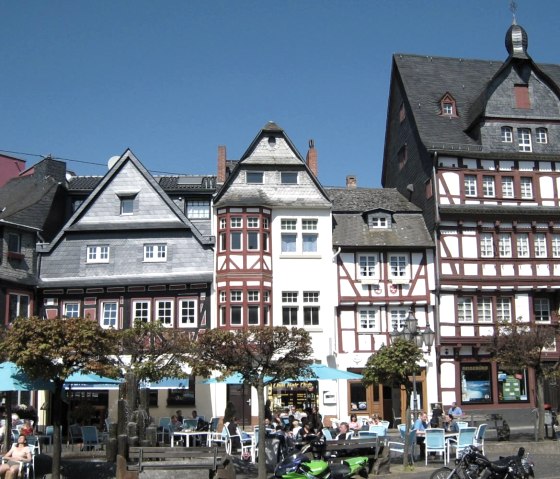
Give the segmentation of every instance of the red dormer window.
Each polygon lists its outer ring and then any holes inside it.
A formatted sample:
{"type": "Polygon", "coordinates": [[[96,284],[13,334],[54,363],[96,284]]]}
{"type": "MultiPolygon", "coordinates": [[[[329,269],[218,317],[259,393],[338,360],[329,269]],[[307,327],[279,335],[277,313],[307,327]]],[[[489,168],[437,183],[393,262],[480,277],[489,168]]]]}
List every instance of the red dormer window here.
{"type": "Polygon", "coordinates": [[[440,115],[444,116],[453,117],[458,116],[457,111],[456,102],[454,98],[447,92],[440,101],[440,115]]]}

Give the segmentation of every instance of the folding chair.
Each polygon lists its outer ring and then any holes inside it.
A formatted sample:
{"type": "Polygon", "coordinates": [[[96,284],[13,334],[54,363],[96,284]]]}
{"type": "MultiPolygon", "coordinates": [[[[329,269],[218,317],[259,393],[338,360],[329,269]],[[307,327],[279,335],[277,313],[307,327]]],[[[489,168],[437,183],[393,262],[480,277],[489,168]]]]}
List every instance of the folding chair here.
{"type": "Polygon", "coordinates": [[[83,450],[90,450],[101,449],[103,444],[99,439],[97,428],[94,426],[83,426],[81,429],[82,434],[83,446],[83,450]]]}
{"type": "Polygon", "coordinates": [[[425,463],[427,466],[429,453],[441,453],[443,457],[444,465],[446,465],[448,461],[447,451],[446,448],[445,433],[444,429],[440,428],[434,428],[430,429],[425,429],[425,463]]]}

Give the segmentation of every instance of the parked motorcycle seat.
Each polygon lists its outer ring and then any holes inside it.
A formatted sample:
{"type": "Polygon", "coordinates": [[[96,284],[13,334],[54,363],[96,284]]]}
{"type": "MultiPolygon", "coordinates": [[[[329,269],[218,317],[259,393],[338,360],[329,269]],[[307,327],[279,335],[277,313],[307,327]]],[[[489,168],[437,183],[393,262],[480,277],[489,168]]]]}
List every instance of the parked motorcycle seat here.
{"type": "Polygon", "coordinates": [[[350,467],[346,464],[344,463],[338,464],[334,463],[336,464],[330,464],[329,468],[330,468],[331,473],[330,478],[333,479],[344,479],[349,477],[350,475],[350,467]]]}

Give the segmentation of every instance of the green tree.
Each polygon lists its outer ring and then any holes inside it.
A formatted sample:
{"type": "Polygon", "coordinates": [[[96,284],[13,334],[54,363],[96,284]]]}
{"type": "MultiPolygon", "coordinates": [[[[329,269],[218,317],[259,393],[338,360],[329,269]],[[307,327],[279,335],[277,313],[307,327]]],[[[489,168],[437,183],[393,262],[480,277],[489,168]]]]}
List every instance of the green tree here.
{"type": "MultiPolygon", "coordinates": [[[[413,391],[413,381],[410,379],[415,375],[420,374],[421,370],[419,363],[423,357],[421,349],[412,341],[408,341],[402,338],[397,338],[388,346],[383,346],[375,353],[370,356],[362,373],[363,375],[362,383],[366,386],[383,384],[405,389],[406,391],[406,407],[405,422],[406,426],[405,443],[405,451],[409,451],[408,437],[408,433],[410,429],[411,418],[410,409],[410,398],[413,391]]],[[[403,466],[410,466],[409,456],[405,453],[403,456],[403,466]]]]}
{"type": "Polygon", "coordinates": [[[111,350],[111,342],[106,330],[102,329],[96,321],[80,318],[67,318],[43,319],[36,317],[18,318],[5,333],[2,338],[0,347],[7,358],[15,363],[31,378],[52,380],[53,384],[52,408],[54,432],[53,439],[53,460],[52,475],[53,479],[60,479],[61,440],[60,430],[63,386],[66,379],[72,374],[78,372],[94,372],[107,375],[110,363],[108,356],[111,350]]]}
{"type": "MultiPolygon", "coordinates": [[[[276,383],[300,376],[312,378],[313,374],[309,367],[312,351],[310,336],[304,329],[280,327],[268,327],[262,328],[252,327],[237,331],[229,331],[218,329],[209,330],[200,335],[191,352],[190,364],[195,374],[207,377],[214,371],[218,371],[223,379],[233,373],[239,373],[245,382],[256,389],[258,400],[259,430],[262,435],[265,430],[264,419],[265,400],[264,389],[267,384],[276,383]]],[[[266,479],[265,448],[265,440],[260,440],[258,446],[258,454],[261,459],[258,464],[258,479],[266,479]]]]}
{"type": "Polygon", "coordinates": [[[544,440],[545,435],[544,418],[544,383],[546,378],[556,378],[560,377],[557,360],[547,360],[545,350],[555,347],[555,340],[558,334],[558,326],[549,324],[536,325],[517,320],[512,322],[502,322],[497,325],[492,348],[494,359],[503,370],[513,373],[521,372],[526,369],[532,369],[535,375],[536,385],[536,402],[538,413],[535,417],[535,441],[544,440]]]}

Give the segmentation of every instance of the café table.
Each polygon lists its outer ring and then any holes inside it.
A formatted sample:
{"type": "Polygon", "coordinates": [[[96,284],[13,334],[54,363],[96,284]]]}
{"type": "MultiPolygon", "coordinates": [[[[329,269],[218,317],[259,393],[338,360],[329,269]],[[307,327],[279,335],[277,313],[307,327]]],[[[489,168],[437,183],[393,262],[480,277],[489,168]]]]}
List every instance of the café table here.
{"type": "Polygon", "coordinates": [[[184,430],[174,431],[171,437],[171,447],[175,447],[175,440],[180,438],[184,438],[185,447],[190,447],[191,437],[193,440],[200,439],[202,445],[207,445],[208,439],[212,433],[208,431],[184,430]]]}

